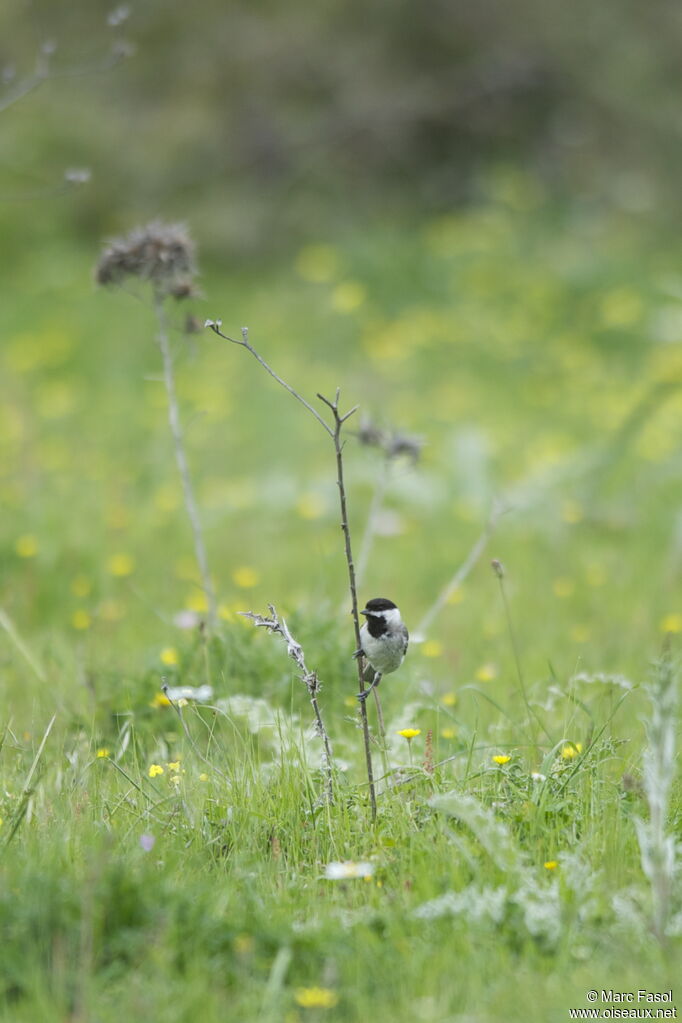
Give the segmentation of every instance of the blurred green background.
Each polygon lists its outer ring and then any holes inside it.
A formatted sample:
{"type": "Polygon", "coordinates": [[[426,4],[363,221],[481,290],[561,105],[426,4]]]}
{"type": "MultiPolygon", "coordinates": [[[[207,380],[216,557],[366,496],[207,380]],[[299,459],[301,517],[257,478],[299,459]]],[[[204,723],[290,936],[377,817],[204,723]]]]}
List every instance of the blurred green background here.
{"type": "MultiPolygon", "coordinates": [[[[103,239],[158,217],[186,222],[199,247],[202,297],[188,304],[195,321],[218,316],[233,335],[248,323],[252,342],[281,374],[309,398],[341,386],[344,399],[385,428],[412,432],[426,441],[420,464],[395,466],[362,597],[384,592],[400,602],[410,623],[418,621],[480,533],[495,497],[510,504],[488,551],[504,560],[529,672],[535,681],[577,670],[643,671],[663,632],[682,630],[680,485],[682,282],[679,263],[680,7],[673,3],[419,3],[222,4],[201,0],[191,6],[148,1],[113,10],[107,3],[12,3],[0,11],[2,270],[0,412],[2,607],[43,657],[83,673],[127,670],[145,656],[151,673],[160,671],[160,651],[184,643],[172,619],[182,608],[203,609],[170,441],[149,295],[96,289],[92,273],[103,239]],[[64,181],[74,167],[91,171],[87,184],[64,181]],[[48,68],[48,80],[31,82],[37,64],[48,68]]],[[[241,351],[194,327],[181,304],[173,312],[176,365],[188,446],[225,622],[233,622],[235,609],[274,600],[284,610],[332,622],[345,592],[333,464],[324,433],[241,351]]],[[[501,687],[512,664],[495,582],[484,558],[412,659],[412,680],[447,690],[490,669],[501,687]]],[[[349,438],[347,453],[352,523],[358,547],[381,462],[349,438]]]]}

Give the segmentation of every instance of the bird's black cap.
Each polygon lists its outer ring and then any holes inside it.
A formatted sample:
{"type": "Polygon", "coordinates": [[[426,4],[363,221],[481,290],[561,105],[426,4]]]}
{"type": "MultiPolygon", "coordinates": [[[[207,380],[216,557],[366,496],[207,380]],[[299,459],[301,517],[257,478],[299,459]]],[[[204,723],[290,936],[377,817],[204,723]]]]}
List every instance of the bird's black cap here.
{"type": "Polygon", "coordinates": [[[397,605],[391,601],[385,598],[373,598],[367,602],[365,609],[360,613],[364,614],[374,612],[380,612],[395,609],[397,605]]]}

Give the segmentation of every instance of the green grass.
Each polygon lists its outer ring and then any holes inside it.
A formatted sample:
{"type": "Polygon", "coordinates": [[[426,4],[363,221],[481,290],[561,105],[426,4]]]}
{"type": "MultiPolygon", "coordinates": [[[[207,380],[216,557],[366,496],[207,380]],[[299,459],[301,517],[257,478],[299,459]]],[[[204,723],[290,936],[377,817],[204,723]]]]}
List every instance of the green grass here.
{"type": "MultiPolygon", "coordinates": [[[[197,317],[218,317],[233,335],[246,322],[255,348],[308,399],[341,386],[346,405],[427,441],[420,464],[394,466],[382,519],[392,534],[376,538],[360,599],[379,594],[398,600],[409,626],[417,623],[479,535],[496,496],[510,505],[479,563],[397,674],[381,685],[396,787],[380,785],[378,821],[370,822],[357,705],[332,449],[322,429],[241,351],[206,333],[174,336],[183,418],[222,616],[214,638],[173,624],[180,610],[202,610],[191,541],[172,457],[151,309],[125,293],[94,291],[89,276],[97,253],[44,232],[35,251],[17,242],[11,299],[1,308],[0,469],[5,509],[0,526],[4,743],[0,752],[0,995],[6,1020],[339,1020],[565,1020],[591,989],[667,991],[680,964],[677,937],[660,946],[646,927],[651,896],[641,865],[633,818],[647,814],[640,783],[647,703],[640,690],[667,632],[682,632],[679,529],[682,410],[681,318],[675,250],[630,221],[547,207],[531,182],[501,175],[483,205],[430,223],[368,229],[259,272],[207,264],[197,317]],[[311,709],[282,644],[238,617],[237,610],[265,611],[269,600],[283,613],[323,682],[321,703],[337,762],[334,806],[321,803],[320,742],[310,734],[311,709]],[[212,706],[184,709],[191,745],[174,711],[158,701],[162,674],[172,683],[214,686],[212,706]],[[532,713],[526,707],[492,556],[503,561],[513,634],[532,713]],[[328,862],[371,861],[370,879],[327,880],[328,862]],[[330,991],[328,1008],[300,1005],[314,987],[330,991]],[[51,715],[57,718],[28,784],[27,779],[51,715]],[[397,730],[420,729],[410,748],[397,730]]],[[[344,456],[356,553],[381,462],[349,434],[344,456]]],[[[674,787],[669,830],[679,824],[679,790],[674,787]]]]}

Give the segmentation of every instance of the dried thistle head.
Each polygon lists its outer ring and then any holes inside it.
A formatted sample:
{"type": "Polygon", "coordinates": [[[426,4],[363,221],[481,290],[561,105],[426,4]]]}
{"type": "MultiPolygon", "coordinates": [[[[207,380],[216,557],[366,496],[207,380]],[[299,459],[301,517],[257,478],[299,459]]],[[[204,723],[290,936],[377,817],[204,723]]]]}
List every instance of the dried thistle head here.
{"type": "Polygon", "coordinates": [[[361,445],[371,447],[378,447],[383,448],[385,443],[385,434],[373,421],[365,417],[363,417],[357,436],[361,445]]]}
{"type": "Polygon", "coordinates": [[[389,434],[370,419],[364,417],[357,434],[358,439],[363,446],[379,448],[388,460],[392,460],[402,456],[409,457],[415,465],[419,460],[424,443],[423,438],[395,431],[389,434]]]}
{"type": "Polygon", "coordinates": [[[402,433],[394,433],[386,443],[385,448],[386,455],[390,459],[396,458],[404,456],[410,459],[416,464],[419,460],[424,444],[423,438],[402,433]]]}
{"type": "Polygon", "coordinates": [[[195,246],[183,224],[165,224],[159,221],[154,221],[145,226],[133,229],[128,235],[109,240],[105,245],[95,270],[96,281],[103,285],[120,285],[126,277],[134,277],[152,284],[157,291],[163,294],[172,294],[176,297],[185,297],[191,293],[192,278],[196,275],[195,246]]]}

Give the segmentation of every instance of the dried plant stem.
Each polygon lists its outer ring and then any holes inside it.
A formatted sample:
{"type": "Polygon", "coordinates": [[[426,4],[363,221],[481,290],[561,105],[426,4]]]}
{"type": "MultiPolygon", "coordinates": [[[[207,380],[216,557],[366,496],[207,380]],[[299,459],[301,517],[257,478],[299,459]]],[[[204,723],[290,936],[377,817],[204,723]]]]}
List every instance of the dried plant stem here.
{"type": "MultiPolygon", "coordinates": [[[[332,410],[334,421],[333,430],[329,425],[313,407],[275,372],[249,343],[247,327],[242,329],[242,339],[238,340],[221,332],[222,321],[207,320],[205,325],[214,331],[221,338],[246,348],[270,375],[310,412],[333,441],[335,451],[342,526],[347,566],[356,644],[356,649],[360,648],[360,629],[356,581],[347,511],[347,505],[343,471],[343,444],[341,440],[342,426],[357,410],[357,406],[341,416],[338,405],[340,392],[337,388],[334,402],[330,401],[318,393],[317,397],[332,410]]],[[[360,709],[368,779],[372,820],[376,820],[376,800],[366,702],[361,700],[360,709]]],[[[364,693],[364,660],[361,656],[356,659],[360,692],[364,693]]]]}
{"type": "Polygon", "coordinates": [[[168,401],[168,417],[175,450],[176,461],[181,479],[185,505],[193,535],[195,552],[203,590],[207,599],[209,623],[213,629],[217,620],[216,599],[210,576],[206,551],[200,517],[193,490],[185,448],[174,377],[173,367],[163,295],[157,291],[153,300],[159,328],[157,338],[163,361],[164,380],[168,401]]]}
{"type": "Polygon", "coordinates": [[[243,616],[250,619],[256,627],[265,627],[269,632],[280,635],[286,643],[289,656],[293,659],[301,671],[300,678],[306,687],[315,716],[316,729],[323,742],[323,765],[327,801],[333,803],[333,763],[330,740],[323,721],[317,697],[321,687],[316,671],[309,671],[305,662],[305,657],[302,647],[292,636],[284,618],[279,619],[274,606],[269,603],[270,619],[252,612],[240,612],[243,616]]]}
{"type": "MultiPolygon", "coordinates": [[[[508,631],[514,657],[519,687],[526,708],[528,725],[533,718],[551,744],[554,741],[541,719],[531,706],[527,693],[521,662],[518,644],[504,582],[504,571],[498,561],[494,560],[492,564],[499,583],[500,591],[504,608],[508,631]]],[[[530,732],[531,742],[535,738],[530,732]]]]}
{"type": "Polygon", "coordinates": [[[127,55],[124,50],[112,50],[108,57],[97,64],[85,66],[75,66],[59,71],[54,71],[50,65],[50,53],[43,48],[36,59],[35,67],[33,73],[16,82],[13,87],[9,88],[0,100],[0,113],[1,113],[48,81],[60,78],[74,78],[89,75],[102,73],[115,67],[127,55]]]}
{"type": "Polygon", "coordinates": [[[215,321],[207,320],[205,326],[210,328],[215,333],[222,338],[248,350],[266,371],[313,415],[326,432],[333,438],[334,432],[317,411],[299,394],[275,372],[252,346],[248,339],[248,328],[242,328],[242,340],[233,338],[223,333],[220,329],[222,321],[215,321]]]}
{"type": "MultiPolygon", "coordinates": [[[[343,416],[339,413],[340,390],[337,388],[333,402],[320,394],[316,395],[331,409],[334,420],[333,440],[335,449],[341,517],[341,527],[343,531],[351,601],[351,610],[354,626],[356,650],[361,650],[360,628],[355,571],[348,518],[343,468],[343,446],[341,435],[343,425],[358,408],[353,408],[343,416]]],[[[376,820],[376,800],[366,699],[360,699],[360,709],[366,760],[372,820],[376,820]]],[[[357,665],[359,688],[361,694],[365,692],[364,677],[364,659],[361,655],[356,658],[357,665]]]]}
{"type": "Polygon", "coordinates": [[[506,509],[501,505],[496,504],[492,508],[482,532],[473,545],[462,563],[440,592],[437,598],[425,614],[414,631],[414,640],[419,641],[424,639],[433,622],[453,594],[461,585],[471,572],[483,553],[500,517],[506,509]]]}

